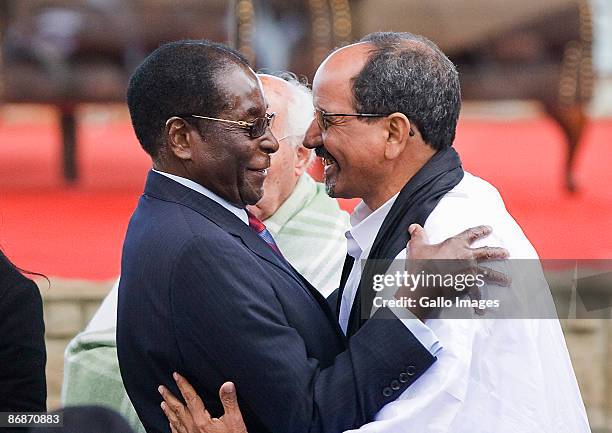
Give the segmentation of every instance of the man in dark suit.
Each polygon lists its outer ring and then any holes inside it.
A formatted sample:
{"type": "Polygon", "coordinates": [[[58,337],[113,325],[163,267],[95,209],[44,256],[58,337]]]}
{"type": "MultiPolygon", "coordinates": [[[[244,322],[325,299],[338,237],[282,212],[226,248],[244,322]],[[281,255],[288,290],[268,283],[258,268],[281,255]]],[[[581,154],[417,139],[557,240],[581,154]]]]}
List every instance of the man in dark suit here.
{"type": "MultiPolygon", "coordinates": [[[[214,396],[222,383],[231,378],[240,390],[242,412],[250,433],[339,432],[360,426],[410,385],[436,360],[391,311],[381,307],[371,319],[347,341],[325,299],[285,261],[264,226],[244,208],[260,200],[270,156],[279,146],[269,128],[274,113],[266,113],[266,104],[259,80],[240,55],[226,47],[202,41],[186,41],[166,44],[150,55],[132,76],[128,90],[128,103],[136,136],[154,161],[143,194],[129,224],[123,249],[121,282],[119,287],[117,345],[122,377],[130,397],[148,433],[170,431],[160,406],[161,399],[155,390],[160,383],[177,392],[170,373],[181,370],[201,395],[214,396]]],[[[205,403],[213,415],[222,414],[222,407],[213,397],[205,403]]]]}

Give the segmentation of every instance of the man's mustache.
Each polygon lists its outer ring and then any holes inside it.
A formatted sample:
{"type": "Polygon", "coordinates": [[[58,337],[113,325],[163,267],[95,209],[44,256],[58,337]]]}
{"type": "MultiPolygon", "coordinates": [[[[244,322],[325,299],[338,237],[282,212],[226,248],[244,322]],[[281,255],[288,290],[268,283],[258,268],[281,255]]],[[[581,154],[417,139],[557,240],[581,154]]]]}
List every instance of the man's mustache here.
{"type": "Polygon", "coordinates": [[[326,150],[324,146],[319,146],[314,149],[315,151],[315,155],[318,157],[326,159],[334,159],[332,155],[326,150]]]}

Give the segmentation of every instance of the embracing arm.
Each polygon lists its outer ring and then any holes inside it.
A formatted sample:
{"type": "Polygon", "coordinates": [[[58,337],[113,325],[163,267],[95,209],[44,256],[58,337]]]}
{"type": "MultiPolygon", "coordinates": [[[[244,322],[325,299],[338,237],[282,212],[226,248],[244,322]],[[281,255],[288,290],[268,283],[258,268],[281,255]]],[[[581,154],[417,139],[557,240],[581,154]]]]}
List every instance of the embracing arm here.
{"type": "MultiPolygon", "coordinates": [[[[311,431],[324,431],[329,428],[333,431],[342,431],[347,428],[340,424],[331,427],[322,423],[321,416],[334,416],[334,412],[328,413],[322,403],[334,404],[325,393],[317,394],[319,384],[324,386],[323,391],[333,391],[337,400],[341,403],[361,404],[365,407],[372,408],[376,405],[376,401],[363,401],[358,399],[368,395],[366,387],[373,386],[358,379],[374,379],[375,373],[359,367],[368,366],[358,359],[358,353],[375,358],[377,354],[377,343],[386,346],[391,342],[385,340],[385,331],[400,332],[395,321],[370,320],[349,342],[349,350],[339,355],[332,366],[325,370],[313,369],[313,394],[312,408],[316,410],[311,421],[311,431]],[[342,375],[341,367],[351,369],[355,383],[351,384],[351,378],[341,377],[340,382],[333,382],[331,378],[325,378],[329,372],[342,375]],[[352,395],[336,394],[343,389],[353,391],[352,395]],[[384,328],[375,327],[376,323],[383,324],[384,328]]],[[[244,433],[246,429],[237,402],[234,387],[226,383],[221,388],[220,394],[226,414],[219,419],[211,417],[193,388],[180,376],[175,374],[175,379],[187,406],[178,401],[165,387],[159,387],[165,402],[161,405],[169,421],[173,432],[186,433],[244,433]]],[[[435,246],[428,247],[427,240],[413,231],[413,247],[418,257],[435,258],[439,257],[448,258],[448,254],[469,257],[477,262],[507,255],[506,250],[485,248],[475,249],[468,248],[474,241],[489,234],[491,229],[480,227],[468,230],[435,246]]],[[[409,367],[390,386],[383,389],[383,393],[389,395],[389,391],[406,388],[401,383],[412,383],[417,372],[416,367],[409,367]]],[[[262,413],[271,416],[271,421],[275,423],[275,403],[269,399],[263,402],[262,413]]],[[[286,429],[301,426],[284,424],[279,412],[277,420],[282,431],[303,431],[286,429]]],[[[261,395],[269,397],[276,395],[268,393],[269,382],[264,382],[260,390],[255,383],[255,391],[263,391],[261,395]]],[[[288,381],[277,384],[282,388],[283,383],[294,384],[291,377],[282,377],[282,371],[277,380],[288,381]]],[[[385,365],[384,359],[377,359],[381,367],[389,367],[389,371],[393,372],[393,364],[385,365]]],[[[344,415],[343,411],[336,406],[337,413],[344,415]]],[[[265,367],[260,373],[267,375],[268,371],[265,367]]],[[[287,397],[291,395],[291,390],[285,390],[287,397]]],[[[246,400],[243,405],[252,404],[252,401],[246,400]]],[[[355,416],[355,412],[348,412],[347,416],[355,416]]],[[[358,421],[358,427],[365,421],[358,421]]],[[[377,382],[373,382],[375,391],[377,382]]],[[[236,377],[232,372],[230,378],[236,377]]],[[[385,381],[380,377],[379,383],[385,381]]],[[[369,366],[376,368],[375,363],[369,366]]],[[[303,391],[311,391],[307,387],[303,391]]],[[[418,343],[413,346],[418,349],[418,343]]],[[[415,339],[411,335],[413,344],[415,339]]]]}
{"type": "MultiPolygon", "coordinates": [[[[337,432],[356,427],[370,420],[383,405],[394,399],[426,370],[436,360],[391,312],[383,308],[349,341],[348,348],[337,356],[331,365],[322,367],[317,359],[311,357],[303,339],[291,324],[273,290],[253,282],[264,270],[256,260],[220,243],[214,246],[214,255],[204,248],[211,248],[210,242],[193,242],[183,250],[177,261],[182,270],[174,276],[171,304],[177,341],[185,374],[200,394],[210,395],[227,379],[234,381],[240,390],[242,408],[249,428],[256,426],[257,430],[273,432],[337,432]],[[222,256],[223,267],[215,260],[222,256]],[[205,373],[202,363],[208,366],[205,373]],[[205,376],[212,373],[214,378],[205,376]]],[[[286,290],[303,290],[297,286],[286,290]]]]}

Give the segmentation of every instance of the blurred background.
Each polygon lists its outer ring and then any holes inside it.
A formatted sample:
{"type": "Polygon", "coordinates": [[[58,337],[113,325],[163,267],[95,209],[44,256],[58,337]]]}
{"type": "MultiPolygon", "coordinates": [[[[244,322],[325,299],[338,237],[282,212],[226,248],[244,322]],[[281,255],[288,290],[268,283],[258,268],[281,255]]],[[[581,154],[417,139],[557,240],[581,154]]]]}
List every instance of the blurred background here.
{"type": "MultiPolygon", "coordinates": [[[[49,275],[51,285],[41,281],[47,326],[49,408],[58,407],[63,367],[63,351],[68,341],[85,326],[120,271],[121,246],[129,218],[141,191],[150,162],[132,132],[124,97],[128,77],[145,56],[163,42],[188,38],[221,41],[240,49],[258,70],[289,70],[309,79],[329,51],[376,30],[408,31],[424,35],[436,42],[458,66],[465,101],[455,144],[468,170],[496,185],[507,206],[544,259],[612,259],[612,33],[612,0],[595,0],[267,0],[0,0],[0,246],[19,267],[49,275]]],[[[571,320],[562,321],[593,431],[612,432],[612,328],[610,320],[571,320]]],[[[350,212],[356,201],[343,201],[342,206],[350,212]]],[[[320,178],[320,167],[315,165],[312,173],[320,178]]],[[[612,294],[609,284],[599,289],[612,294]]]]}

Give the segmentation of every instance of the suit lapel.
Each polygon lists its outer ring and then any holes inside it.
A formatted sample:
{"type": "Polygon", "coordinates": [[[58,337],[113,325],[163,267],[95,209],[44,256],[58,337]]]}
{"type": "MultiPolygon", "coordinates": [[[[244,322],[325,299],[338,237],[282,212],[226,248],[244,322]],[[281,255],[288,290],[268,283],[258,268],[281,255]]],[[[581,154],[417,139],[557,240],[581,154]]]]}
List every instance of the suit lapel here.
{"type": "MultiPolygon", "coordinates": [[[[169,201],[189,207],[211,221],[225,231],[241,240],[246,247],[262,259],[283,271],[297,282],[307,294],[312,299],[323,306],[318,298],[313,293],[317,291],[285,260],[277,255],[252,229],[231,212],[219,204],[200,193],[184,186],[175,181],[150,170],[145,187],[145,194],[162,200],[169,201]]],[[[325,303],[327,308],[326,315],[330,307],[325,303]]]]}
{"type": "Polygon", "coordinates": [[[347,281],[353,266],[354,262],[354,258],[347,254],[344,261],[338,292],[338,297],[336,305],[336,320],[338,321],[339,319],[343,293],[347,281]]]}
{"type": "Polygon", "coordinates": [[[333,325],[336,329],[340,336],[344,336],[344,333],[339,325],[338,321],[326,298],[296,270],[289,264],[295,273],[302,280],[303,284],[309,291],[311,295],[320,306],[326,315],[329,320],[333,325]]]}
{"type": "Polygon", "coordinates": [[[317,289],[312,286],[292,265],[283,258],[279,257],[250,227],[245,225],[242,221],[239,221],[239,230],[231,233],[240,238],[247,247],[261,258],[275,265],[292,277],[307,294],[311,299],[318,303],[328,318],[338,329],[342,335],[342,332],[327,302],[317,289]],[[243,234],[237,232],[244,230],[243,234]]]}

